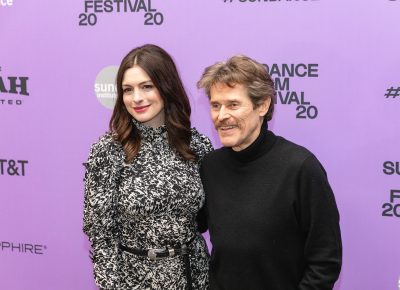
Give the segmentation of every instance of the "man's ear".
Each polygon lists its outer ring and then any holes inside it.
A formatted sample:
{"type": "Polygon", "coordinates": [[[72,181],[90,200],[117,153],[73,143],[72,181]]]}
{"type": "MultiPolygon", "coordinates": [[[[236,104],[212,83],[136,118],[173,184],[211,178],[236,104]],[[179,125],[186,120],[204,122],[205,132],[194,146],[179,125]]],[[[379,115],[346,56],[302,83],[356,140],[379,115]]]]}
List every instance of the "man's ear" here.
{"type": "Polygon", "coordinates": [[[260,118],[261,117],[264,117],[267,113],[269,109],[271,102],[271,98],[267,98],[266,100],[261,103],[257,109],[259,113],[260,118]]]}

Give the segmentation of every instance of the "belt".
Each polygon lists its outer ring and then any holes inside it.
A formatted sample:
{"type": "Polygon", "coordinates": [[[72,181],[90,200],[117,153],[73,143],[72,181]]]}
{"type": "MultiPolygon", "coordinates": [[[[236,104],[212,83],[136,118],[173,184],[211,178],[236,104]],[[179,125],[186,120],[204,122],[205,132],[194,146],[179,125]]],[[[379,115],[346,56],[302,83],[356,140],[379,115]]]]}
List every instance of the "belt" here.
{"type": "Polygon", "coordinates": [[[193,241],[195,236],[186,243],[178,247],[173,247],[169,248],[167,247],[159,249],[140,249],[127,247],[121,244],[119,246],[120,249],[126,252],[139,256],[149,257],[148,258],[153,261],[169,257],[182,256],[184,264],[184,269],[187,281],[187,290],[193,290],[190,263],[188,247],[193,241]]]}
{"type": "Polygon", "coordinates": [[[168,257],[173,257],[179,255],[183,255],[187,254],[187,248],[186,243],[179,248],[173,248],[153,249],[143,250],[141,249],[131,248],[121,245],[118,247],[122,250],[129,253],[139,256],[143,256],[148,257],[151,261],[162,259],[168,257]]]}

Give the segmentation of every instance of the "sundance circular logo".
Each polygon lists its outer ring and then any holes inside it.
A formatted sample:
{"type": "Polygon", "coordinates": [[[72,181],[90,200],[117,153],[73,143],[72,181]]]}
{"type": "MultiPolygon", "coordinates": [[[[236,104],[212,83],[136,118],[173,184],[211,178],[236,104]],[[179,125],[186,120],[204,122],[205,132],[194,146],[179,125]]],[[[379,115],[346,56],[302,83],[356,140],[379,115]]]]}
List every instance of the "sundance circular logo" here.
{"type": "Polygon", "coordinates": [[[109,109],[113,109],[114,107],[117,95],[116,78],[119,66],[107,66],[100,71],[97,76],[95,82],[94,88],[96,96],[99,102],[105,107],[109,109]]]}

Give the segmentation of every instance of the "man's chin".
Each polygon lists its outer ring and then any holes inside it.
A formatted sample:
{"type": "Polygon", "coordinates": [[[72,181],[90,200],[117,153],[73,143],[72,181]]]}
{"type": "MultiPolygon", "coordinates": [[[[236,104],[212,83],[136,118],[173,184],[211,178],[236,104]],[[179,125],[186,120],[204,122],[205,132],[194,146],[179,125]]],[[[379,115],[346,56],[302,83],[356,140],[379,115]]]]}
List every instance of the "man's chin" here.
{"type": "Polygon", "coordinates": [[[233,147],[237,144],[236,143],[234,140],[230,140],[230,138],[220,138],[220,140],[221,144],[225,147],[233,147]]]}

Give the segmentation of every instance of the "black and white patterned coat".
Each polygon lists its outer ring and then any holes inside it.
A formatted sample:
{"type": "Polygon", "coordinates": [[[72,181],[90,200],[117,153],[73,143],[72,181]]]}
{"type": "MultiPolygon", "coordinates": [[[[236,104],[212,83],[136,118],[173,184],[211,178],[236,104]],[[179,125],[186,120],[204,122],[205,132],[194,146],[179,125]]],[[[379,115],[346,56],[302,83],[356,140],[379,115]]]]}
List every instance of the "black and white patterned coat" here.
{"type": "MultiPolygon", "coordinates": [[[[183,290],[186,286],[183,258],[179,256],[152,261],[146,257],[136,256],[117,249],[118,242],[128,247],[141,249],[171,247],[184,243],[195,237],[189,248],[194,289],[208,289],[208,268],[209,256],[205,241],[197,229],[196,214],[203,205],[205,197],[198,171],[200,163],[181,159],[168,145],[166,126],[154,129],[135,122],[142,136],[141,146],[138,154],[131,164],[126,164],[122,146],[113,140],[110,134],[103,135],[98,142],[93,145],[88,159],[85,177],[84,230],[92,244],[95,283],[102,289],[120,289],[183,290]]],[[[208,138],[198,133],[197,129],[192,129],[191,147],[200,159],[208,152],[212,150],[212,146],[208,138]]]]}

